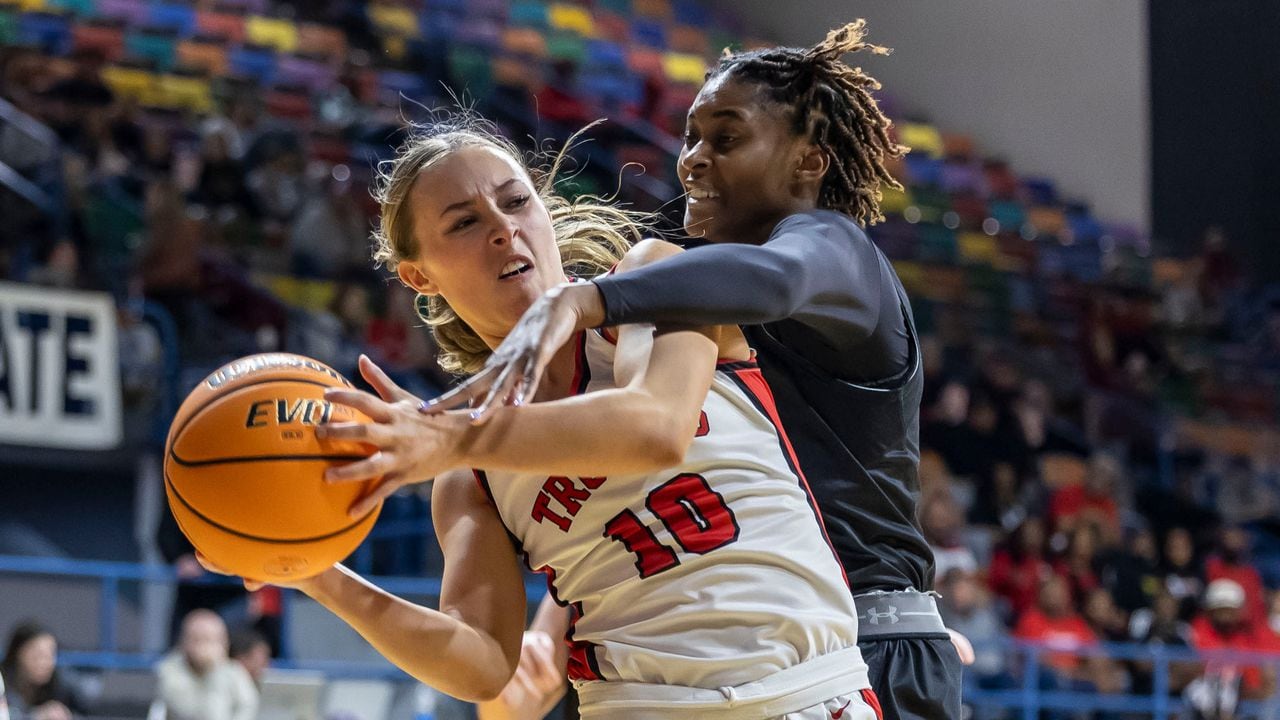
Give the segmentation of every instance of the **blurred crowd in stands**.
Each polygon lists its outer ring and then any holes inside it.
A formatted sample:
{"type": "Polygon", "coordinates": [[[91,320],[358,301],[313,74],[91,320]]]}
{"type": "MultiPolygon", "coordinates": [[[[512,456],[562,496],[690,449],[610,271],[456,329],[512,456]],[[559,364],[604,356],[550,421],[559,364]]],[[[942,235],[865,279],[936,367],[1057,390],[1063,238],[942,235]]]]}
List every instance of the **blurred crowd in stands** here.
{"type": "MultiPolygon", "coordinates": [[[[1075,655],[1070,650],[1111,641],[1280,653],[1280,446],[1274,430],[1280,368],[1280,294],[1232,262],[1231,239],[1211,227],[1196,255],[1171,258],[1136,233],[1102,226],[1040,181],[1015,178],[1004,164],[981,158],[961,136],[944,137],[925,124],[903,122],[898,130],[915,151],[898,170],[906,189],[886,194],[887,221],[870,232],[897,266],[917,308],[927,389],[922,413],[921,522],[937,556],[937,586],[948,625],[966,634],[979,649],[973,682],[990,689],[1015,687],[1019,670],[1002,642],[1010,637],[1052,645],[1041,675],[1045,688],[1147,693],[1153,690],[1151,663],[1075,655]]],[[[310,94],[300,115],[254,80],[215,77],[210,107],[202,111],[152,107],[104,80],[109,60],[91,47],[53,57],[47,48],[0,44],[0,97],[55,131],[58,145],[50,151],[0,130],[0,158],[39,179],[65,211],[63,223],[29,211],[7,217],[0,252],[0,279],[111,292],[118,302],[125,398],[136,411],[157,412],[161,341],[144,307],[160,307],[177,325],[179,357],[192,378],[239,354],[282,349],[322,358],[350,376],[358,353],[366,352],[410,390],[429,397],[450,381],[434,364],[431,339],[417,318],[411,295],[371,268],[368,254],[373,166],[401,138],[403,117],[446,94],[424,85],[421,98],[369,90],[369,73],[408,70],[445,82],[466,74],[465,57],[409,53],[387,61],[386,38],[356,2],[274,4],[274,13],[344,28],[346,48],[330,85],[310,94]]],[[[668,105],[683,97],[651,73],[625,110],[584,89],[572,61],[547,61],[542,81],[525,87],[497,82],[478,104],[518,141],[564,134],[601,114],[617,112],[671,134],[668,105]]],[[[216,616],[190,610],[214,601],[182,606],[175,653],[159,666],[161,693],[219,692],[230,703],[248,703],[264,640],[247,640],[250,671],[228,664],[226,628],[216,616]]],[[[60,720],[81,707],[74,682],[54,666],[55,639],[34,624],[14,629],[2,665],[11,711],[36,720],[60,720]]],[[[1276,690],[1275,674],[1260,665],[1175,663],[1169,692],[1216,698],[1238,679],[1242,697],[1265,697],[1276,690]]],[[[194,576],[189,552],[177,547],[165,555],[194,576]]],[[[645,155],[633,149],[607,160],[608,176],[620,161],[645,155]]],[[[655,145],[651,163],[673,162],[655,145]]],[[[649,167],[649,174],[665,178],[670,167],[649,167]]]]}

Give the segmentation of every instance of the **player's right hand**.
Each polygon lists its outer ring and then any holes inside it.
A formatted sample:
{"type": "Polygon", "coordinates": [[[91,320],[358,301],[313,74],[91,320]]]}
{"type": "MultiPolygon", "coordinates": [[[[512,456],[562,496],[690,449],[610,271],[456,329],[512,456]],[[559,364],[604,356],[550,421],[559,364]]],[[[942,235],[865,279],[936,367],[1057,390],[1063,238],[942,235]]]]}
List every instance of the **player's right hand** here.
{"type": "MultiPolygon", "coordinates": [[[[242,578],[246,590],[253,592],[259,590],[268,585],[298,589],[305,592],[309,584],[317,579],[318,575],[313,577],[290,582],[268,582],[242,578]]],[[[222,568],[198,551],[194,554],[200,565],[210,572],[221,575],[235,577],[235,573],[222,568]]]]}
{"type": "Polygon", "coordinates": [[[520,659],[515,673],[504,688],[498,698],[477,705],[477,716],[479,720],[539,720],[545,716],[564,693],[566,684],[564,669],[556,663],[555,642],[546,632],[531,630],[524,633],[520,659]]]}

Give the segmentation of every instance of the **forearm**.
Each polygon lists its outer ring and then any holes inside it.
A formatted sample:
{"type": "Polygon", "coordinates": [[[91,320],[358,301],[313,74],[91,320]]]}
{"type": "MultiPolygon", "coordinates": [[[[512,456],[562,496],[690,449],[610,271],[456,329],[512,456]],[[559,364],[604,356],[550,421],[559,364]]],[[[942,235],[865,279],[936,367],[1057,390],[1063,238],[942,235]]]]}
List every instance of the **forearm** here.
{"type": "Polygon", "coordinates": [[[414,604],[394,596],[370,584],[339,565],[320,576],[306,588],[307,594],[347,623],[390,661],[420,681],[459,699],[475,701],[491,698],[499,692],[510,677],[514,669],[497,641],[489,635],[450,615],[414,604]]]}
{"type": "Polygon", "coordinates": [[[603,301],[602,325],[642,323],[675,323],[701,325],[744,325],[766,323],[789,317],[808,299],[805,284],[806,269],[795,260],[773,250],[754,246],[733,245],[704,247],[677,255],[621,275],[609,276],[593,281],[603,301]]]}
{"type": "Polygon", "coordinates": [[[465,414],[450,416],[461,439],[455,447],[461,466],[513,472],[526,472],[573,477],[589,477],[647,472],[672,465],[682,459],[673,455],[679,444],[674,431],[687,423],[689,438],[696,428],[696,413],[685,421],[675,417],[647,394],[626,389],[610,389],[548,402],[497,409],[485,426],[472,426],[465,414]]]}

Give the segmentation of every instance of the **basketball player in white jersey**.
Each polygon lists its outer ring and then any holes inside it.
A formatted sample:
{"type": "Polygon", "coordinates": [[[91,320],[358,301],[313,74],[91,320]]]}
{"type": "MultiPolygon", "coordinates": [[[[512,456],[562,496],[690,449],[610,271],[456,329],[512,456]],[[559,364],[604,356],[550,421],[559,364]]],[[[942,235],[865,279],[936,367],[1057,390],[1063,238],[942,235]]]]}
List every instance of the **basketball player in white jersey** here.
{"type": "MultiPolygon", "coordinates": [[[[416,399],[390,404],[365,394],[343,393],[330,397],[364,410],[374,424],[326,427],[320,436],[377,439],[383,456],[394,452],[387,438],[411,420],[416,431],[404,440],[434,449],[433,517],[446,562],[438,611],[413,605],[373,587],[339,565],[296,586],[354,627],[389,659],[425,683],[465,700],[494,698],[516,670],[526,606],[518,557],[547,576],[551,594],[571,611],[569,674],[578,686],[582,718],[770,718],[871,720],[879,715],[857,644],[857,622],[852,597],[774,410],[771,394],[736,327],[655,331],[652,326],[623,326],[615,337],[588,331],[553,359],[534,404],[502,409],[486,426],[473,426],[467,414],[420,415],[416,399]],[[458,466],[485,470],[437,473],[458,466]]],[[[566,266],[599,270],[612,264],[610,252],[626,244],[618,228],[636,230],[622,213],[604,207],[569,204],[536,186],[512,149],[479,131],[459,130],[410,140],[383,181],[379,260],[395,265],[401,280],[431,300],[428,319],[441,343],[447,366],[476,369],[535,299],[567,278],[566,266]]],[[[623,272],[667,251],[662,244],[645,243],[630,252],[617,268],[623,272]]]]}

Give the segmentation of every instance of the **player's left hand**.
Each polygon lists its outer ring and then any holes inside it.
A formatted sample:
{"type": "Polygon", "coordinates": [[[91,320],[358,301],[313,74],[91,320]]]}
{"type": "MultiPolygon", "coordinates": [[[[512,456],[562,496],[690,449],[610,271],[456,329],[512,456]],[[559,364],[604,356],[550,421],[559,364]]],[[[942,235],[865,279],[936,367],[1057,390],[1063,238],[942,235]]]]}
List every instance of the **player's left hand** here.
{"type": "MultiPolygon", "coordinates": [[[[291,582],[274,582],[270,583],[246,578],[241,578],[247,591],[255,592],[269,585],[275,585],[281,587],[289,587],[305,591],[310,582],[314,581],[315,577],[291,582]]],[[[235,573],[220,567],[206,556],[197,551],[195,557],[199,564],[208,571],[215,574],[236,577],[235,573]]]]}
{"type": "Polygon", "coordinates": [[[466,417],[458,414],[428,415],[419,412],[420,400],[397,385],[365,355],[358,360],[361,375],[378,393],[381,398],[361,391],[331,388],[325,392],[325,400],[356,409],[371,419],[371,423],[335,423],[317,426],[316,435],[323,440],[355,441],[376,449],[367,459],[328,469],[323,476],[327,482],[350,482],[378,480],[373,490],[357,501],[350,510],[352,517],[361,517],[403,486],[426,481],[458,465],[456,458],[457,431],[467,427],[466,417]]]}
{"type": "Polygon", "coordinates": [[[976,660],[976,654],[969,640],[962,634],[947,627],[947,631],[963,665],[968,666],[973,665],[976,660]]]}

